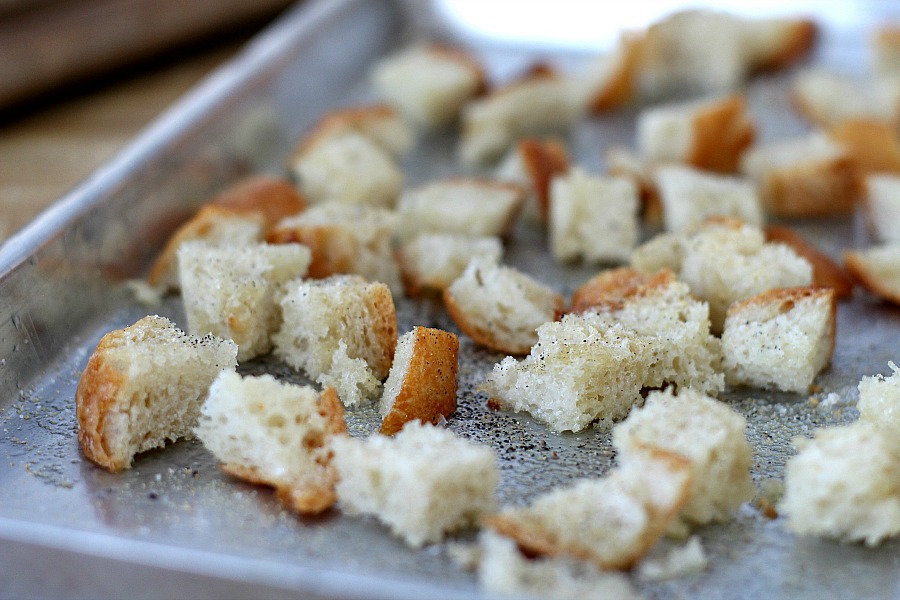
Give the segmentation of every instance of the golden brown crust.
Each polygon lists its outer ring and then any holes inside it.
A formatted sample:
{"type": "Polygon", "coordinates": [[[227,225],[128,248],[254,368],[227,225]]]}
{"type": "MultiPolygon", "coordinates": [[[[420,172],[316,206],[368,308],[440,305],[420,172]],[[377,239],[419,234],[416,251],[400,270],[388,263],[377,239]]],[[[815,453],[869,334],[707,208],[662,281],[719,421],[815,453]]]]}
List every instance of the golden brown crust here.
{"type": "Polygon", "coordinates": [[[845,215],[853,212],[860,190],[860,184],[850,157],[845,154],[832,158],[791,167],[773,170],[765,174],[759,186],[760,195],[769,213],[775,216],[789,218],[845,215]]]}
{"type": "Polygon", "coordinates": [[[476,95],[483,95],[487,90],[487,79],[485,71],[480,62],[473,56],[467,52],[459,48],[438,43],[433,43],[427,46],[428,52],[444,60],[448,60],[456,62],[471,71],[477,78],[477,84],[476,95]]]}
{"type": "Polygon", "coordinates": [[[334,110],[323,116],[311,129],[296,148],[291,158],[292,163],[303,156],[320,143],[335,136],[351,133],[364,133],[368,125],[376,121],[386,119],[390,120],[399,118],[394,108],[385,103],[366,106],[357,106],[334,110]]]}
{"type": "Polygon", "coordinates": [[[828,132],[829,137],[846,149],[857,173],[864,176],[873,173],[900,173],[900,139],[895,128],[884,122],[862,119],[853,119],[844,121],[830,128],[828,132]]]}
{"type": "Polygon", "coordinates": [[[367,361],[375,377],[383,381],[389,373],[393,360],[397,339],[397,324],[395,307],[390,289],[385,284],[378,282],[372,282],[366,300],[376,318],[375,322],[371,325],[373,333],[377,339],[380,352],[378,356],[371,361],[367,361]]]}
{"type": "Polygon", "coordinates": [[[789,34],[785,36],[782,44],[770,49],[770,53],[755,65],[756,70],[778,70],[783,69],[807,55],[814,45],[818,36],[818,27],[815,22],[809,19],[796,19],[790,26],[789,34]]]}
{"type": "Polygon", "coordinates": [[[894,304],[900,305],[900,289],[894,288],[880,276],[870,263],[864,252],[850,250],[843,252],[843,259],[847,271],[854,280],[870,292],[894,304]]]}
{"type": "Polygon", "coordinates": [[[232,210],[238,213],[257,213],[262,215],[266,229],[270,228],[285,217],[297,214],[305,210],[308,204],[297,188],[288,180],[278,177],[267,175],[258,175],[245,178],[227,189],[213,199],[211,203],[217,206],[232,210]]]}
{"type": "Polygon", "coordinates": [[[405,423],[412,420],[417,420],[427,423],[437,424],[441,417],[450,417],[456,409],[457,402],[458,370],[458,336],[452,333],[437,329],[423,327],[414,327],[412,355],[408,369],[403,377],[400,389],[388,413],[382,421],[381,434],[392,435],[400,431],[405,423]]]}
{"type": "Polygon", "coordinates": [[[693,125],[693,144],[687,160],[688,164],[704,170],[727,173],[737,171],[741,156],[752,143],[755,137],[755,127],[747,115],[745,98],[741,95],[732,95],[709,107],[694,118],[693,125]]]}
{"type": "Polygon", "coordinates": [[[590,311],[602,312],[619,310],[632,300],[646,296],[675,282],[675,274],[670,269],[662,269],[654,274],[644,273],[629,267],[622,267],[601,272],[576,289],[573,294],[571,304],[567,311],[569,313],[582,313],[590,311]]]}
{"type": "Polygon", "coordinates": [[[334,224],[302,225],[298,224],[290,227],[275,226],[267,235],[267,241],[274,244],[293,243],[302,244],[309,248],[311,256],[307,277],[319,279],[338,274],[349,274],[353,272],[355,260],[359,251],[357,238],[345,226],[334,224]]]}
{"type": "Polygon", "coordinates": [[[849,298],[852,294],[853,282],[841,265],[820,251],[792,229],[788,227],[771,225],[764,228],[767,242],[775,242],[782,243],[790,247],[799,255],[807,260],[813,266],[813,285],[834,289],[836,299],[849,298]]]}
{"type": "Polygon", "coordinates": [[[518,144],[518,150],[526,170],[532,183],[538,203],[541,219],[544,223],[548,220],[550,205],[550,185],[553,178],[557,175],[567,173],[569,166],[569,157],[564,142],[558,139],[541,140],[533,138],[524,138],[518,144]]]}
{"type": "Polygon", "coordinates": [[[76,415],[78,423],[78,439],[85,457],[111,472],[118,472],[130,466],[131,457],[116,456],[114,452],[109,446],[105,433],[105,420],[111,408],[118,404],[120,392],[126,382],[125,374],[107,360],[107,350],[112,347],[120,346],[126,335],[123,330],[114,330],[103,336],[82,373],[76,392],[76,415]]]}
{"type": "Polygon", "coordinates": [[[638,33],[624,33],[620,39],[621,60],[605,86],[596,92],[589,101],[589,109],[595,113],[600,113],[626,104],[634,99],[636,94],[636,76],[644,37],[638,33]]]}

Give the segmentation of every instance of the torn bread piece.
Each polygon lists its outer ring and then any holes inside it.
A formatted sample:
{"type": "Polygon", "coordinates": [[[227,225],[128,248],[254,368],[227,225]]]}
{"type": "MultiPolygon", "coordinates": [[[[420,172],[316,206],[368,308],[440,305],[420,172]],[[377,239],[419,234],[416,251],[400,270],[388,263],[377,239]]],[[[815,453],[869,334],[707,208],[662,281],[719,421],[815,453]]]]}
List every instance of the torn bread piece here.
{"type": "Polygon", "coordinates": [[[493,89],[488,95],[470,102],[462,110],[462,131],[458,148],[459,159],[466,165],[486,165],[500,158],[516,140],[524,137],[565,131],[584,113],[578,81],[546,65],[537,65],[519,79],[507,85],[493,89]]]}
{"type": "Polygon", "coordinates": [[[572,168],[568,173],[554,178],[551,184],[551,197],[549,227],[551,252],[555,260],[565,262],[581,259],[588,262],[621,262],[626,260],[639,239],[639,201],[637,186],[629,178],[592,175],[578,168],[572,168]]]}
{"type": "Polygon", "coordinates": [[[865,119],[896,126],[900,123],[900,79],[892,77],[877,77],[857,78],[832,72],[820,67],[811,67],[795,76],[792,85],[792,98],[800,113],[811,122],[821,127],[835,125],[849,119],[865,119]]]}
{"type": "Polygon", "coordinates": [[[687,500],[691,482],[691,471],[689,461],[676,454],[653,449],[635,456],[623,462],[603,478],[579,480],[567,487],[562,487],[538,497],[527,506],[507,509],[483,520],[486,527],[513,540],[526,552],[543,556],[565,556],[590,561],[602,570],[627,570],[648,552],[681,510],[687,500]]]}
{"type": "Polygon", "coordinates": [[[411,420],[393,437],[375,434],[364,440],[349,438],[335,439],[332,444],[334,452],[333,464],[341,477],[336,487],[341,508],[349,514],[370,514],[375,516],[412,547],[441,541],[446,534],[478,523],[481,517],[492,512],[496,505],[495,495],[500,476],[496,455],[492,449],[460,437],[448,430],[411,420]]]}
{"type": "Polygon", "coordinates": [[[893,243],[900,243],[900,174],[893,175],[885,174],[874,174],[867,177],[865,181],[865,207],[868,223],[875,239],[880,242],[893,243]]]}
{"type": "Polygon", "coordinates": [[[370,76],[375,91],[405,117],[418,126],[427,129],[437,129],[447,125],[456,119],[463,105],[487,89],[484,69],[474,57],[462,49],[436,44],[423,44],[405,48],[376,62],[372,69],[370,76]]]}
{"type": "Polygon", "coordinates": [[[732,172],[737,170],[742,156],[754,140],[755,128],[746,107],[746,101],[742,95],[736,94],[720,98],[704,99],[652,107],[641,112],[638,117],[636,134],[638,154],[649,163],[683,163],[700,169],[719,172],[732,172]]]}
{"type": "Polygon", "coordinates": [[[397,320],[392,296],[388,286],[379,282],[370,282],[361,277],[352,275],[339,275],[319,280],[293,280],[284,285],[280,301],[283,317],[282,328],[272,337],[275,347],[275,354],[289,365],[321,383],[335,386],[342,401],[348,407],[373,396],[372,381],[379,382],[386,378],[392,363],[397,337],[397,320]]]}
{"type": "Polygon", "coordinates": [[[112,331],[103,336],[81,375],[75,397],[79,442],[85,457],[113,473],[130,467],[135,455],[191,435],[210,385],[221,371],[235,370],[238,348],[233,342],[210,335],[199,337],[187,335],[164,317],[148,316],[125,328],[112,331]]]}
{"type": "Polygon", "coordinates": [[[672,271],[664,269],[654,274],[644,274],[628,267],[601,272],[574,292],[571,311],[597,315],[598,321],[610,326],[618,323],[648,340],[648,362],[643,386],[653,388],[673,384],[680,389],[691,388],[703,393],[716,394],[723,390],[725,381],[721,369],[721,352],[719,340],[712,335],[708,304],[694,298],[686,284],[676,280],[672,271]]]}
{"type": "Polygon", "coordinates": [[[458,335],[437,329],[418,326],[398,339],[392,366],[385,384],[380,404],[380,412],[383,420],[380,432],[386,435],[392,435],[400,431],[406,422],[413,420],[435,424],[453,414],[457,406],[458,366],[458,335]]]}
{"type": "Polygon", "coordinates": [[[516,269],[488,260],[475,258],[469,264],[463,274],[444,291],[444,304],[450,316],[463,332],[479,344],[493,350],[514,355],[527,354],[538,337],[536,331],[541,325],[558,317],[564,305],[564,298],[552,289],[516,269]]]}
{"type": "Polygon", "coordinates": [[[402,293],[400,270],[393,249],[392,241],[398,225],[398,215],[389,209],[363,205],[344,205],[337,202],[317,205],[298,215],[284,219],[271,229],[267,240],[272,243],[299,243],[309,247],[311,254],[308,276],[314,278],[322,278],[337,274],[357,274],[373,281],[380,281],[389,286],[394,293],[402,293]]]}
{"type": "Polygon", "coordinates": [[[569,167],[569,157],[564,142],[558,138],[542,139],[529,137],[521,140],[511,149],[496,171],[496,179],[519,185],[526,193],[526,201],[523,212],[528,219],[538,222],[547,222],[550,210],[550,187],[553,177],[567,172],[569,167]]]}
{"type": "Polygon", "coordinates": [[[397,213],[400,219],[397,234],[401,241],[405,242],[423,233],[448,233],[472,236],[507,236],[511,231],[524,199],[524,190],[517,185],[478,178],[451,178],[430,183],[404,192],[397,205],[397,213]]]}
{"type": "Polygon", "coordinates": [[[871,377],[863,377],[858,385],[859,397],[857,404],[860,421],[877,423],[896,432],[900,432],[900,369],[890,360],[887,364],[893,373],[887,377],[879,374],[871,377]]]}
{"type": "Polygon", "coordinates": [[[799,535],[811,535],[837,539],[844,542],[863,542],[868,546],[876,546],[885,539],[900,534],[900,440],[895,429],[867,422],[857,422],[850,425],[825,428],[817,431],[813,439],[797,438],[793,442],[800,452],[788,460],[785,470],[785,493],[779,505],[779,512],[785,516],[787,528],[799,535]]]}
{"type": "Polygon", "coordinates": [[[736,303],[729,307],[722,336],[723,365],[727,381],[732,385],[747,385],[760,388],[800,393],[807,393],[817,374],[829,365],[834,350],[836,325],[836,300],[832,289],[809,286],[772,290],[736,303]]]}
{"type": "Polygon", "coordinates": [[[852,119],[843,121],[829,128],[827,132],[828,136],[847,151],[858,175],[863,177],[881,174],[900,175],[900,136],[895,125],[869,120],[852,119]]]}
{"type": "Polygon", "coordinates": [[[664,226],[667,231],[675,231],[700,224],[708,217],[717,216],[734,217],[754,226],[762,226],[764,219],[763,209],[753,184],[741,178],[718,175],[679,165],[671,165],[658,167],[652,175],[662,205],[664,226]]]}
{"type": "Polygon", "coordinates": [[[843,255],[845,267],[853,279],[860,285],[870,292],[889,302],[900,305],[900,243],[892,243],[860,250],[846,250],[843,255]]]}
{"type": "Polygon", "coordinates": [[[332,506],[337,499],[335,488],[337,474],[331,464],[330,442],[334,436],[347,436],[343,407],[334,389],[329,387],[320,393],[311,387],[280,382],[270,375],[242,377],[234,372],[223,372],[211,385],[196,430],[196,435],[220,462],[224,472],[252,483],[273,486],[282,502],[300,514],[318,514],[332,506]]]}
{"type": "Polygon", "coordinates": [[[246,177],[226,189],[207,204],[203,205],[193,217],[178,228],[169,239],[148,274],[148,283],[174,289],[178,288],[177,250],[184,241],[201,240],[213,245],[230,245],[245,244],[263,241],[267,231],[280,219],[303,211],[306,207],[306,201],[293,184],[282,178],[265,175],[246,177]]]}
{"type": "Polygon", "coordinates": [[[415,237],[400,248],[397,255],[406,294],[412,297],[435,291],[441,293],[462,275],[469,263],[476,258],[499,262],[503,254],[503,244],[498,236],[469,236],[460,234],[426,233],[415,237]]]}
{"type": "Polygon", "coordinates": [[[276,299],[276,290],[285,282],[305,275],[310,261],[310,249],[298,244],[284,244],[274,245],[261,243],[235,246],[210,246],[203,241],[183,242],[178,252],[179,279],[189,332],[196,335],[210,333],[234,341],[238,346],[238,361],[242,362],[270,352],[272,346],[270,337],[281,326],[281,311],[276,299]]]}
{"type": "Polygon", "coordinates": [[[626,461],[651,449],[663,450],[687,458],[691,472],[691,484],[687,500],[679,516],[692,523],[703,524],[728,520],[742,504],[754,497],[755,489],[751,480],[752,449],[746,438],[747,419],[727,405],[694,390],[683,388],[676,394],[669,388],[663,391],[651,391],[642,407],[634,407],[627,418],[613,428],[612,438],[619,460],[626,461]]]}
{"type": "Polygon", "coordinates": [[[809,242],[792,228],[778,225],[771,225],[764,228],[766,241],[783,244],[790,247],[796,254],[809,262],[813,269],[812,284],[819,287],[833,288],[837,300],[848,298],[852,295],[853,282],[841,265],[809,242]]]}

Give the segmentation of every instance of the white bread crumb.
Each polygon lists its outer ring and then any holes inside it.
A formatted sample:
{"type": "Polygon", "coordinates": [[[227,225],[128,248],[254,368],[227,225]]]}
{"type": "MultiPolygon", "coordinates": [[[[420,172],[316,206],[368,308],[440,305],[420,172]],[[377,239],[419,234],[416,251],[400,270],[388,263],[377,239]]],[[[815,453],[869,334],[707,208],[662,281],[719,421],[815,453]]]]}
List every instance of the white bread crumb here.
{"type": "Polygon", "coordinates": [[[470,236],[459,234],[433,233],[425,233],[414,238],[402,246],[398,253],[398,258],[406,292],[411,296],[417,296],[424,291],[442,291],[451,285],[465,270],[472,259],[477,258],[499,262],[503,254],[503,247],[499,237],[493,236],[470,236]]]}
{"type": "Polygon", "coordinates": [[[447,533],[477,523],[480,517],[494,510],[496,488],[499,481],[499,471],[495,454],[490,448],[461,438],[448,430],[411,421],[394,437],[375,434],[364,440],[345,438],[333,440],[334,457],[333,463],[340,476],[337,488],[340,505],[347,513],[373,514],[412,547],[440,541],[447,533]]]}
{"type": "Polygon", "coordinates": [[[889,366],[893,373],[888,377],[877,375],[870,377],[863,377],[858,385],[859,397],[857,405],[860,415],[859,420],[878,423],[897,432],[900,432],[900,369],[892,362],[888,362],[889,366]]]}

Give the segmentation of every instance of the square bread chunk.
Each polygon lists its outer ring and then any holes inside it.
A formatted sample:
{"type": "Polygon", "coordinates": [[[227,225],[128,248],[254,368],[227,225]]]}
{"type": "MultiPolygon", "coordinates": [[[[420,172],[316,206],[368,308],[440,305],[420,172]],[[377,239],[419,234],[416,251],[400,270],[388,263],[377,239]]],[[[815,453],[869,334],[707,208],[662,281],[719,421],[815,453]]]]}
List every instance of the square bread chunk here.
{"type": "Polygon", "coordinates": [[[394,158],[400,157],[412,148],[415,142],[414,132],[397,111],[387,103],[359,106],[352,106],[329,111],[320,118],[298,145],[294,154],[295,159],[319,145],[325,143],[334,138],[339,138],[349,133],[355,133],[367,138],[394,158]]]}
{"type": "Polygon", "coordinates": [[[415,547],[439,541],[448,533],[477,523],[482,516],[494,511],[496,504],[495,495],[500,476],[495,454],[491,448],[464,439],[445,429],[411,420],[396,436],[391,437],[375,434],[365,440],[342,438],[333,440],[334,457],[333,463],[340,477],[337,487],[340,506],[349,513],[374,515],[409,545],[415,547]]]}
{"type": "Polygon", "coordinates": [[[398,432],[407,421],[415,420],[436,424],[444,418],[450,417],[456,411],[458,379],[458,338],[455,334],[437,329],[418,326],[399,337],[392,366],[385,384],[380,404],[380,411],[382,419],[381,434],[392,435],[398,432]]]}
{"type": "Polygon", "coordinates": [[[896,126],[900,120],[900,82],[891,77],[870,76],[863,78],[848,76],[829,71],[821,67],[811,67],[795,76],[792,86],[792,97],[801,114],[813,123],[820,126],[834,125],[850,119],[866,119],[896,126]]]}
{"type": "Polygon", "coordinates": [[[485,526],[516,541],[519,547],[532,554],[551,556],[566,556],[593,562],[600,570],[629,569],[649,551],[680,511],[687,499],[691,481],[689,462],[679,455],[654,450],[633,457],[600,479],[582,479],[567,487],[561,487],[538,497],[527,506],[505,509],[485,520],[485,526]]]}
{"type": "Polygon", "coordinates": [[[581,258],[588,262],[618,262],[626,260],[638,241],[640,204],[637,186],[628,178],[591,175],[578,168],[573,168],[566,174],[557,176],[552,180],[549,223],[550,245],[553,256],[557,261],[572,261],[581,258]]]}
{"type": "Polygon", "coordinates": [[[764,221],[763,209],[754,185],[749,181],[739,178],[718,175],[679,165],[661,166],[655,170],[653,178],[663,209],[663,220],[666,231],[675,231],[698,225],[708,217],[717,216],[733,217],[755,226],[762,226],[764,221]]]}
{"type": "Polygon", "coordinates": [[[868,215],[868,221],[870,225],[875,239],[880,242],[893,243],[900,243],[900,175],[890,174],[878,174],[867,177],[865,181],[866,197],[865,205],[868,215]]]}
{"type": "Polygon", "coordinates": [[[741,171],[756,183],[760,198],[769,215],[788,218],[817,217],[848,214],[852,212],[859,192],[859,186],[852,158],[848,151],[821,132],[815,132],[804,137],[782,140],[754,147],[745,154],[741,163],[741,171]]]}
{"type": "Polygon", "coordinates": [[[885,539],[900,534],[900,440],[895,429],[867,422],[858,422],[848,426],[832,427],[818,430],[813,439],[799,438],[794,441],[800,452],[789,460],[785,469],[785,492],[778,510],[786,516],[787,528],[798,534],[833,538],[845,542],[863,542],[869,546],[875,546],[885,539]]]}
{"type": "Polygon", "coordinates": [[[558,317],[564,305],[564,298],[554,290],[512,267],[504,266],[490,260],[474,258],[463,273],[443,293],[444,304],[450,316],[463,332],[479,344],[493,350],[515,355],[527,354],[538,338],[536,331],[541,325],[558,317]]]}
{"type": "Polygon", "coordinates": [[[238,345],[238,361],[244,361],[269,352],[272,346],[270,337],[281,325],[281,311],[275,297],[276,291],[286,281],[304,276],[310,261],[310,249],[298,244],[260,244],[217,247],[195,241],[182,244],[178,252],[179,277],[183,301],[189,332],[196,335],[209,333],[232,340],[238,345]]]}
{"type": "Polygon", "coordinates": [[[900,305],[900,242],[876,246],[860,250],[846,250],[843,255],[845,267],[854,280],[870,292],[891,303],[900,305]]]}
{"type": "Polygon", "coordinates": [[[517,185],[526,191],[526,201],[523,211],[526,218],[535,222],[546,222],[549,217],[550,205],[550,186],[553,178],[568,171],[569,165],[569,157],[564,141],[557,138],[542,139],[529,137],[521,140],[509,151],[494,173],[499,181],[506,181],[517,185]]]}
{"type": "Polygon", "coordinates": [[[191,436],[210,385],[221,371],[234,370],[238,348],[233,342],[210,335],[199,337],[187,335],[164,317],[148,316],[125,328],[112,331],[103,336],[81,375],[75,398],[79,440],[84,456],[113,473],[130,467],[135,454],[163,446],[168,442],[191,436]]]}
{"type": "Polygon", "coordinates": [[[859,397],[857,404],[860,413],[859,420],[877,423],[900,433],[900,371],[892,361],[888,363],[893,374],[887,377],[879,374],[871,377],[863,377],[858,385],[859,397]]]}
{"type": "Polygon", "coordinates": [[[806,393],[818,373],[830,363],[835,343],[836,302],[833,290],[828,288],[798,287],[794,288],[775,289],[734,304],[728,310],[722,337],[723,365],[729,385],[743,385],[800,393],[806,393]]]}
{"type": "Polygon", "coordinates": [[[624,421],[613,428],[613,444],[618,453],[619,460],[628,460],[652,449],[668,451],[686,458],[690,464],[691,482],[689,494],[680,516],[690,522],[701,524],[727,520],[746,501],[754,496],[754,487],[751,480],[752,449],[745,436],[746,424],[744,417],[723,403],[690,389],[680,389],[677,395],[670,389],[650,392],[643,407],[635,407],[624,421]]]}
{"type": "Polygon", "coordinates": [[[447,125],[456,119],[463,105],[485,89],[486,85],[484,70],[476,59],[463,50],[435,44],[410,46],[375,63],[371,73],[371,81],[377,93],[413,123],[426,129],[436,129],[447,125]]]}
{"type": "Polygon", "coordinates": [[[701,169],[719,172],[732,172],[737,170],[741,157],[754,140],[755,128],[746,108],[746,101],[740,94],[721,98],[694,100],[686,103],[670,104],[645,109],[638,117],[636,133],[638,152],[644,160],[654,164],[669,163],[682,163],[701,169]]]}
{"type": "Polygon", "coordinates": [[[497,262],[501,260],[503,253],[503,244],[498,236],[470,236],[458,234],[427,233],[415,237],[401,247],[397,254],[406,294],[413,297],[432,291],[442,292],[461,276],[470,262],[476,258],[497,262]]]}
{"type": "Polygon", "coordinates": [[[281,501],[301,514],[316,514],[328,509],[336,500],[335,483],[337,475],[331,464],[330,440],[333,436],[347,435],[343,407],[333,388],[326,388],[321,394],[311,387],[279,382],[270,375],[243,378],[233,371],[221,373],[211,385],[196,430],[197,436],[221,463],[222,469],[231,475],[250,482],[274,487],[281,501]]]}
{"type": "Polygon", "coordinates": [[[273,336],[276,356],[324,385],[334,385],[345,405],[352,405],[377,391],[377,383],[386,379],[392,363],[397,339],[397,321],[391,292],[384,283],[370,282],[359,276],[344,275],[318,280],[296,280],[286,283],[280,302],[283,314],[282,328],[273,336]]]}

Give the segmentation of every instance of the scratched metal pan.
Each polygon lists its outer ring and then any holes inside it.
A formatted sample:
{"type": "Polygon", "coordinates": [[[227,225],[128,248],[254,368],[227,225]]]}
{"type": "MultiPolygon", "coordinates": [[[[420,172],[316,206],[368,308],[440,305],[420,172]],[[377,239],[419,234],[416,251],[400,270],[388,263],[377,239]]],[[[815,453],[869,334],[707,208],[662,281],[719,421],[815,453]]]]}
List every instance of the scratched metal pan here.
{"type": "MultiPolygon", "coordinates": [[[[372,519],[345,517],[338,511],[318,519],[300,519],[282,509],[269,490],[240,484],[222,474],[198,441],[185,441],[139,456],[131,470],[113,476],[85,461],[78,450],[73,396],[80,373],[100,336],[154,311],[185,324],[177,298],[151,308],[138,303],[123,282],[142,275],[167,235],[206,197],[249,171],[282,172],[284,158],[303,131],[328,108],[373,100],[364,78],[374,60],[408,42],[437,37],[464,44],[481,55],[495,79],[507,77],[539,58],[573,68],[612,40],[617,27],[643,25],[678,5],[671,3],[636,3],[632,6],[589,3],[408,3],[344,0],[300,4],[147,129],[121,154],[0,249],[0,597],[128,597],[481,598],[474,575],[456,567],[442,544],[411,551],[372,519]]],[[[707,571],[659,584],[635,583],[647,597],[738,598],[897,597],[900,593],[900,545],[894,541],[873,549],[796,537],[748,506],[731,523],[698,531],[711,561],[707,571]]],[[[792,437],[855,418],[856,385],[861,376],[887,372],[888,360],[900,361],[900,312],[859,293],[840,307],[837,346],[832,368],[820,377],[816,397],[754,392],[728,394],[724,398],[748,417],[756,484],[782,477],[792,437]]],[[[459,410],[447,425],[462,435],[495,447],[501,464],[500,502],[520,503],[578,476],[602,475],[614,461],[608,434],[554,435],[525,415],[488,411],[476,386],[499,357],[462,340],[459,410]]],[[[824,31],[814,62],[857,71],[867,58],[865,36],[873,23],[891,17],[889,2],[791,5],[742,4],[756,13],[798,9],[821,21],[824,31]]],[[[547,257],[545,235],[523,224],[508,248],[507,259],[567,293],[594,271],[584,267],[558,267],[547,257]]],[[[784,76],[756,80],[747,88],[763,140],[800,132],[806,127],[789,110],[784,76]]],[[[568,140],[578,163],[599,171],[604,147],[613,142],[631,142],[635,110],[586,120],[568,140]]],[[[453,159],[453,137],[428,138],[404,164],[410,185],[459,171],[453,159]]],[[[799,222],[798,227],[831,253],[868,243],[860,221],[799,222]]],[[[401,332],[421,323],[456,330],[439,306],[396,299],[401,332]]],[[[352,434],[372,432],[378,419],[370,407],[349,412],[352,434]]],[[[262,360],[242,368],[247,372],[269,371],[294,382],[304,380],[273,360],[262,360]]]]}

